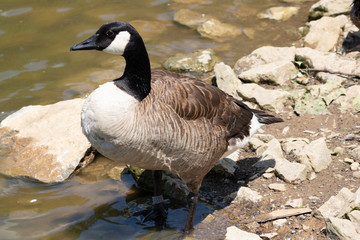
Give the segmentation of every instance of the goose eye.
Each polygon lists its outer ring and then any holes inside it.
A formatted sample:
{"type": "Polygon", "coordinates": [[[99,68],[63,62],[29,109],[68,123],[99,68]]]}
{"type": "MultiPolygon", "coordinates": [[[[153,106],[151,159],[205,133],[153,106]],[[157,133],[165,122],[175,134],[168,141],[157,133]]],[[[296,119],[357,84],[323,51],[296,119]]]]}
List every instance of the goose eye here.
{"type": "Polygon", "coordinates": [[[114,32],[110,30],[106,32],[106,34],[108,37],[112,37],[114,34],[114,32]]]}

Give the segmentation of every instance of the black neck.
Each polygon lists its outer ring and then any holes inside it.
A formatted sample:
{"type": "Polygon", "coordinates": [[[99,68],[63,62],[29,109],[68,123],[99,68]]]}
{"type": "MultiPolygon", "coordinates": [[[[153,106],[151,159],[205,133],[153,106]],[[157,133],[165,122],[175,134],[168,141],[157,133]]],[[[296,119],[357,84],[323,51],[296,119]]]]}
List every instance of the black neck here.
{"type": "Polygon", "coordinates": [[[126,65],[125,70],[123,76],[115,80],[116,86],[120,88],[140,101],[144,99],[150,92],[151,88],[151,71],[149,58],[144,44],[141,37],[133,46],[129,47],[123,55],[126,61],[126,65]]]}

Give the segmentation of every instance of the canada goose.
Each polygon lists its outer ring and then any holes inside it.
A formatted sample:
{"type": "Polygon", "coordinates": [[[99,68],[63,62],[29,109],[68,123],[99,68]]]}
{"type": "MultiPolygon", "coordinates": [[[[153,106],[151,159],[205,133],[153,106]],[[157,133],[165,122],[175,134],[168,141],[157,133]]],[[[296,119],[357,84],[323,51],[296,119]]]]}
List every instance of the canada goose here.
{"type": "Polygon", "coordinates": [[[356,27],[360,29],[360,0],[354,0],[352,4],[352,7],[350,12],[350,16],[351,20],[356,27]]]}
{"type": "Polygon", "coordinates": [[[216,87],[193,78],[174,73],[161,70],[151,71],[148,55],[143,41],[139,34],[130,24],[123,22],[111,22],[103,25],[94,35],[82,42],[72,46],[70,50],[98,50],[113,54],[122,55],[126,61],[126,65],[123,76],[100,86],[87,97],[82,110],[81,118],[83,131],[92,145],[103,155],[113,160],[127,163],[141,168],[154,170],[155,192],[153,199],[154,211],[150,214],[150,218],[166,217],[160,184],[163,170],[168,170],[175,173],[184,180],[191,192],[188,197],[189,209],[188,217],[184,229],[185,233],[193,228],[193,219],[197,204],[199,188],[204,177],[216,163],[220,159],[246,144],[250,136],[263,125],[283,121],[262,111],[252,109],[216,87]]]}

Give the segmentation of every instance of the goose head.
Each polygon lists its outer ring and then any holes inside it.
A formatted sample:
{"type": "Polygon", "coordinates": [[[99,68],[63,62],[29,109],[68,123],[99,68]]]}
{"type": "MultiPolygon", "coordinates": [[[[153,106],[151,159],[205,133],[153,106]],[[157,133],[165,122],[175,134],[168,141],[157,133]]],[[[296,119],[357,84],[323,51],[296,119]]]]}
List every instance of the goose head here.
{"type": "Polygon", "coordinates": [[[110,22],[102,25],[96,33],[87,39],[77,44],[73,45],[70,49],[72,51],[85,50],[96,50],[112,54],[120,55],[124,57],[126,61],[126,65],[124,73],[120,78],[114,80],[115,84],[121,89],[122,89],[140,101],[146,97],[150,93],[151,87],[151,71],[149,58],[143,41],[136,29],[126,22],[115,21],[117,22],[110,22]]]}
{"type": "Polygon", "coordinates": [[[143,42],[138,32],[130,24],[123,22],[118,21],[114,22],[110,22],[102,25],[96,33],[87,39],[77,44],[73,45],[70,49],[71,51],[84,50],[97,50],[112,54],[121,55],[126,57],[126,53],[130,52],[134,49],[139,48],[139,46],[143,45],[143,42]]]}

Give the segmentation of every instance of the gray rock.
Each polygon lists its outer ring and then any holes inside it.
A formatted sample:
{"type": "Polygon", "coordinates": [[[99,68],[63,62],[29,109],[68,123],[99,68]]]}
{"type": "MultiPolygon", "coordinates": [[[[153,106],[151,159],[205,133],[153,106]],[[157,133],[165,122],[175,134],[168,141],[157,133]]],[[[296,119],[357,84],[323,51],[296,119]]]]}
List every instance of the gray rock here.
{"type": "Polygon", "coordinates": [[[251,233],[244,231],[240,229],[235,226],[230,226],[232,227],[228,227],[227,230],[225,238],[225,240],[261,240],[261,238],[256,234],[251,233]]]}
{"type": "Polygon", "coordinates": [[[234,197],[235,197],[232,203],[240,202],[242,201],[259,202],[262,198],[262,196],[257,192],[247,187],[242,187],[238,190],[239,191],[230,195],[234,195],[234,197]]]}
{"type": "Polygon", "coordinates": [[[219,41],[225,41],[226,39],[233,38],[237,36],[241,35],[241,33],[240,29],[232,25],[220,22],[219,20],[212,18],[208,20],[199,25],[200,26],[196,30],[204,37],[212,39],[219,41]]]}
{"type": "Polygon", "coordinates": [[[321,206],[318,210],[319,213],[325,218],[337,217],[341,217],[345,214],[351,210],[351,205],[354,203],[355,199],[355,194],[350,191],[350,190],[346,188],[342,188],[336,196],[333,196],[321,206]]]}
{"type": "Polygon", "coordinates": [[[338,41],[339,37],[342,32],[342,28],[344,27],[347,20],[346,16],[342,15],[334,18],[332,17],[324,17],[318,20],[309,23],[310,28],[308,33],[305,37],[304,41],[306,47],[310,47],[320,51],[324,51],[326,52],[334,49],[338,41]]]}
{"type": "Polygon", "coordinates": [[[277,7],[272,7],[265,10],[265,11],[258,14],[257,17],[261,19],[268,19],[280,21],[285,21],[287,20],[298,13],[299,7],[286,7],[281,6],[277,7]]]}
{"type": "Polygon", "coordinates": [[[238,159],[239,154],[239,150],[222,159],[218,161],[211,171],[223,176],[234,176],[235,172],[237,167],[236,162],[238,159]]]}
{"type": "Polygon", "coordinates": [[[215,55],[214,51],[210,49],[206,49],[186,54],[177,54],[173,57],[168,58],[164,63],[164,68],[171,71],[180,72],[196,71],[197,72],[209,72],[213,70],[215,65],[220,60],[215,55]]]}
{"type": "MultiPolygon", "coordinates": [[[[182,202],[187,203],[187,195],[189,194],[189,190],[183,180],[181,179],[175,174],[169,171],[163,171],[162,179],[163,185],[163,193],[164,197],[177,199],[182,202]]],[[[154,185],[152,171],[139,168],[133,166],[129,166],[129,170],[130,170],[135,180],[138,184],[138,186],[144,189],[149,191],[153,191],[154,185]]]]}
{"type": "Polygon", "coordinates": [[[252,83],[242,84],[241,89],[239,89],[239,94],[244,100],[258,104],[262,109],[270,111],[279,112],[284,111],[290,100],[291,96],[288,92],[280,90],[276,90],[266,89],[256,84],[252,83]]]}
{"type": "Polygon", "coordinates": [[[42,106],[27,106],[12,114],[2,121],[0,127],[0,148],[2,152],[6,152],[4,159],[0,163],[0,172],[14,176],[27,176],[45,182],[59,182],[68,178],[78,165],[90,148],[90,144],[82,133],[80,121],[80,115],[84,99],[72,99],[74,100],[62,101],[54,104],[42,106]]]}
{"type": "Polygon", "coordinates": [[[302,164],[306,165],[312,168],[315,172],[319,172],[327,168],[331,162],[331,154],[329,150],[326,145],[325,138],[320,138],[316,140],[315,140],[304,146],[303,150],[299,153],[298,158],[302,164]]]}
{"type": "Polygon", "coordinates": [[[265,46],[259,48],[255,50],[250,54],[241,58],[235,63],[234,70],[237,74],[239,74],[244,71],[246,71],[256,66],[274,62],[279,61],[286,61],[290,62],[294,60],[295,56],[296,48],[294,47],[281,47],[265,46]]]}
{"type": "Polygon", "coordinates": [[[199,12],[193,10],[187,9],[179,9],[181,10],[177,10],[174,14],[174,21],[178,23],[189,27],[195,29],[201,24],[210,19],[211,17],[207,15],[199,13],[199,12]]]}
{"type": "Polygon", "coordinates": [[[342,14],[348,14],[350,11],[353,0],[321,0],[316,3],[312,5],[309,11],[309,19],[318,19],[322,17],[323,16],[336,16],[342,14]]]}
{"type": "Polygon", "coordinates": [[[358,234],[354,225],[350,220],[346,219],[342,219],[334,217],[331,217],[327,219],[326,220],[327,235],[329,239],[350,240],[356,240],[360,239],[360,235],[359,232],[358,234]]]}
{"type": "Polygon", "coordinates": [[[265,83],[277,85],[283,85],[290,81],[298,72],[297,68],[290,61],[282,60],[281,61],[277,61],[270,63],[256,66],[246,71],[242,72],[239,76],[240,79],[245,82],[261,83],[265,83]]]}
{"type": "Polygon", "coordinates": [[[217,63],[214,68],[214,70],[218,87],[225,92],[235,97],[239,97],[238,91],[241,87],[241,82],[233,71],[230,66],[226,65],[222,62],[221,63],[217,63]]]}

